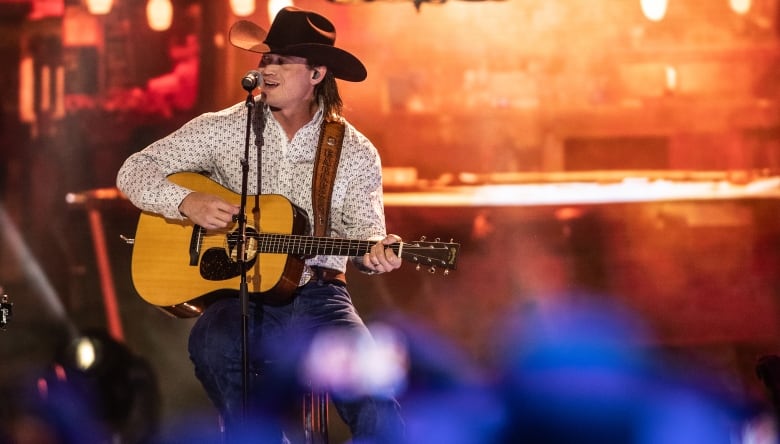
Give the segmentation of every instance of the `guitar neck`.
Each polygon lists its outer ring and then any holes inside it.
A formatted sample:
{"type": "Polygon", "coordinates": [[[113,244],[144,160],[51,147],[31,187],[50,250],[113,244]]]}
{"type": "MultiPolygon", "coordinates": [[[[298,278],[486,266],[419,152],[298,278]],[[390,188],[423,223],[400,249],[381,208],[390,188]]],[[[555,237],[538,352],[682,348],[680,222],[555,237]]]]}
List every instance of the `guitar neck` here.
{"type": "MultiPolygon", "coordinates": [[[[257,242],[256,249],[262,253],[278,253],[309,256],[320,255],[343,256],[360,256],[368,253],[376,241],[355,240],[335,238],[277,234],[261,234],[255,236],[257,242]]],[[[389,246],[397,255],[401,244],[393,244],[389,246]]]]}

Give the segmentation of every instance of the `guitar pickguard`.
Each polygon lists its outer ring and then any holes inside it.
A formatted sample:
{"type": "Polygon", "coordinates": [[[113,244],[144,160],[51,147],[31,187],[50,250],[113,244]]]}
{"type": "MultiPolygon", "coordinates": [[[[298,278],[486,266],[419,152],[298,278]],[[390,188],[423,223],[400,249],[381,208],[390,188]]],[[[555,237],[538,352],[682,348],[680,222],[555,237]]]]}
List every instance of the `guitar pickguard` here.
{"type": "MultiPolygon", "coordinates": [[[[241,264],[238,260],[238,240],[241,236],[237,230],[227,235],[227,244],[226,248],[214,247],[210,248],[203,253],[200,262],[200,274],[204,279],[212,281],[221,281],[233,278],[241,275],[242,271],[241,264]]],[[[246,227],[246,270],[250,269],[256,260],[257,256],[257,231],[250,227],[246,227]]]]}
{"type": "MultiPolygon", "coordinates": [[[[205,279],[211,281],[221,281],[240,276],[241,272],[241,264],[228,257],[224,248],[213,247],[204,252],[200,262],[200,275],[205,279]]],[[[254,264],[256,257],[247,261],[247,268],[251,268],[254,264]]]]}

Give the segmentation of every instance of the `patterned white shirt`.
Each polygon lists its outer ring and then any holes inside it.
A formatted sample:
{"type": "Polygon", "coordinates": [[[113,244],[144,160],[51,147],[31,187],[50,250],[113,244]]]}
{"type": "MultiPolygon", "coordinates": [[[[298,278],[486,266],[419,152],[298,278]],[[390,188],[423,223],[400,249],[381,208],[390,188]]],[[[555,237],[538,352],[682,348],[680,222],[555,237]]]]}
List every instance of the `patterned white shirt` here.
{"type": "MultiPolygon", "coordinates": [[[[192,191],[166,180],[170,174],[186,171],[206,173],[214,180],[234,192],[240,193],[242,182],[242,161],[245,155],[247,106],[242,102],[221,111],[202,114],[172,133],[129,157],[120,169],[117,178],[117,186],[136,207],[172,219],[184,219],[178,209],[180,202],[192,191]]],[[[382,189],[381,161],[378,152],[372,143],[349,123],[345,121],[346,125],[341,155],[333,188],[330,218],[330,236],[348,239],[375,240],[383,238],[386,232],[382,189]]],[[[264,112],[266,118],[262,159],[261,190],[257,190],[257,152],[254,132],[250,132],[247,193],[251,195],[260,194],[280,194],[305,211],[310,218],[312,214],[311,187],[315,156],[323,117],[322,109],[288,141],[286,134],[271,112],[263,107],[258,107],[258,112],[264,112]]],[[[345,271],[347,258],[339,256],[317,256],[306,261],[307,265],[314,265],[345,271]]]]}

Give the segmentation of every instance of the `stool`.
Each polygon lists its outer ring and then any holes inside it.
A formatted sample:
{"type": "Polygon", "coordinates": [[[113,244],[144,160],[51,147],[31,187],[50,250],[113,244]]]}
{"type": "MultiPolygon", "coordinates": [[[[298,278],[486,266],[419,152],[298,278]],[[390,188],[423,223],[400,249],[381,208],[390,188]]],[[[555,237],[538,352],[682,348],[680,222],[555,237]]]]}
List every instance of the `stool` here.
{"type": "MultiPolygon", "coordinates": [[[[329,398],[327,393],[312,390],[303,394],[301,400],[301,415],[302,435],[305,444],[329,444],[328,429],[328,406],[329,398]]],[[[220,444],[228,444],[227,439],[227,432],[225,422],[222,415],[218,415],[217,419],[221,439],[220,444]]]]}

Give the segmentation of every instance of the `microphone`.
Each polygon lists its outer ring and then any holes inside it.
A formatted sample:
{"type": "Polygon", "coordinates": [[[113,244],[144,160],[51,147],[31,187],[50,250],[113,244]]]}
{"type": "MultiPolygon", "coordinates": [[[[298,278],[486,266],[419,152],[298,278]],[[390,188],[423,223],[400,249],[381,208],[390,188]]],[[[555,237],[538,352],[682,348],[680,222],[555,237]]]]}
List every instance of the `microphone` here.
{"type": "Polygon", "coordinates": [[[256,88],[262,83],[262,75],[259,71],[255,70],[249,70],[242,79],[241,82],[243,89],[249,92],[253,91],[256,88]]]}

